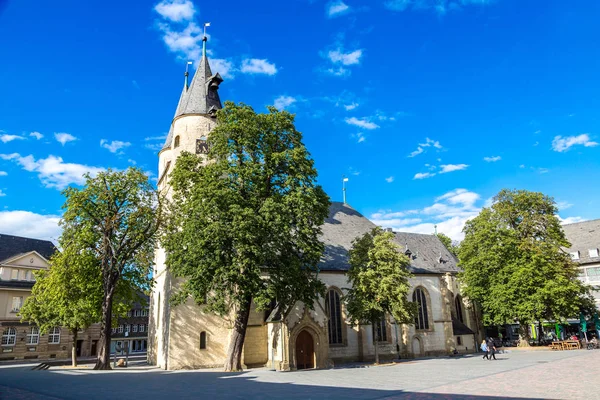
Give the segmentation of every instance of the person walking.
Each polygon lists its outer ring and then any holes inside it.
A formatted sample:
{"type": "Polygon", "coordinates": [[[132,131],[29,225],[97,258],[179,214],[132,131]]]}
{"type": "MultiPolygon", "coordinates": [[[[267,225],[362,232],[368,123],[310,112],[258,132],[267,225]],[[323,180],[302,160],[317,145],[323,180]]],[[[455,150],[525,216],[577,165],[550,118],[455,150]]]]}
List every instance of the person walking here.
{"type": "Polygon", "coordinates": [[[488,347],[486,342],[485,339],[483,339],[481,344],[480,347],[484,354],[483,357],[483,359],[488,359],[489,361],[488,352],[488,347]]]}
{"type": "Polygon", "coordinates": [[[490,360],[493,358],[495,361],[496,359],[495,355],[497,351],[497,350],[493,341],[493,340],[490,339],[489,343],[487,344],[489,355],[488,359],[490,360]]]}

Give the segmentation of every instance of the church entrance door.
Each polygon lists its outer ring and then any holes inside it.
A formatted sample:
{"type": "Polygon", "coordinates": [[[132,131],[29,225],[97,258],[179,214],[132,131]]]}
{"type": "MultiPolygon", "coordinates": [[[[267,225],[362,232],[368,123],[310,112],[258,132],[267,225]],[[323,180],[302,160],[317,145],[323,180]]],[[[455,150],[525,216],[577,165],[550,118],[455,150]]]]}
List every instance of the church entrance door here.
{"type": "Polygon", "coordinates": [[[414,337],[412,341],[412,350],[415,357],[417,357],[421,355],[421,343],[419,339],[419,338],[414,337]]]}
{"type": "Polygon", "coordinates": [[[311,334],[305,330],[302,330],[299,334],[296,340],[296,364],[298,370],[303,369],[309,369],[314,368],[314,343],[313,338],[311,334]]]}

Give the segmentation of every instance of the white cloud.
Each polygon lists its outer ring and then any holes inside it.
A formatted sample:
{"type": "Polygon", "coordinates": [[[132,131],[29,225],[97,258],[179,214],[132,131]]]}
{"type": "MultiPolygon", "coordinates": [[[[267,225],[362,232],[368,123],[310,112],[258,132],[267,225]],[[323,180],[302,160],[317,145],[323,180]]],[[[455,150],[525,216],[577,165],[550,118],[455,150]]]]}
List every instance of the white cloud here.
{"type": "Polygon", "coordinates": [[[278,110],[282,110],[290,106],[295,103],[297,99],[293,97],[284,95],[281,95],[274,100],[274,105],[278,110]]]}
{"type": "Polygon", "coordinates": [[[359,64],[362,56],[362,50],[360,49],[348,53],[344,53],[342,49],[338,48],[339,49],[333,50],[328,52],[328,57],[332,63],[337,64],[341,64],[345,66],[359,64]]]}
{"type": "Polygon", "coordinates": [[[359,132],[351,136],[357,139],[357,143],[361,143],[367,140],[363,132],[359,132]]]}
{"type": "Polygon", "coordinates": [[[347,124],[357,126],[362,128],[365,129],[371,130],[378,129],[380,126],[370,121],[366,118],[363,118],[359,119],[355,117],[350,117],[352,118],[346,118],[345,121],[347,124]]]}
{"type": "Polygon", "coordinates": [[[7,176],[8,174],[8,173],[4,171],[0,171],[0,176],[7,176]]]}
{"type": "Polygon", "coordinates": [[[32,132],[28,135],[31,137],[35,137],[38,140],[42,139],[45,136],[39,132],[35,131],[36,132],[32,132]]]}
{"type": "Polygon", "coordinates": [[[154,7],[156,12],[166,19],[175,22],[179,22],[192,20],[196,11],[193,3],[189,0],[164,0],[154,7]]]}
{"type": "Polygon", "coordinates": [[[133,165],[136,165],[137,163],[136,161],[132,159],[128,159],[128,162],[133,165]]]}
{"type": "Polygon", "coordinates": [[[439,141],[435,140],[433,140],[427,137],[425,143],[419,143],[417,150],[414,151],[410,153],[408,157],[414,157],[425,152],[425,149],[429,147],[433,147],[439,150],[443,148],[439,141]]]}
{"type": "Polygon", "coordinates": [[[242,73],[255,74],[265,74],[270,76],[275,75],[278,71],[274,63],[270,63],[265,59],[244,59],[242,62],[241,71],[242,73]]]}
{"type": "Polygon", "coordinates": [[[120,150],[124,148],[128,147],[132,144],[129,142],[118,141],[114,141],[108,142],[107,140],[103,139],[100,142],[100,146],[107,149],[112,153],[116,153],[120,150]]]}
{"type": "Polygon", "coordinates": [[[558,201],[556,205],[559,210],[565,210],[572,207],[573,205],[573,204],[566,201],[558,201]]]}
{"type": "Polygon", "coordinates": [[[329,74],[340,77],[346,76],[349,76],[351,73],[349,69],[342,67],[331,67],[333,68],[329,68],[326,70],[329,74]]]}
{"type": "Polygon", "coordinates": [[[12,235],[35,238],[40,239],[51,240],[56,243],[61,233],[61,228],[59,227],[60,215],[43,215],[27,211],[22,211],[0,211],[0,226],[2,226],[2,233],[12,235]]]}
{"type": "Polygon", "coordinates": [[[144,140],[145,143],[144,146],[146,148],[153,151],[157,151],[161,150],[163,146],[167,136],[166,134],[161,136],[146,137],[144,140]]]}
{"type": "Polygon", "coordinates": [[[195,22],[190,22],[184,27],[178,26],[174,26],[168,23],[161,23],[157,24],[158,28],[163,34],[163,41],[171,52],[178,54],[182,59],[195,61],[195,62],[199,61],[201,53],[202,30],[195,22]]]}
{"type": "Polygon", "coordinates": [[[469,165],[465,164],[447,164],[445,165],[441,165],[439,166],[443,169],[439,172],[440,174],[447,173],[462,170],[463,170],[469,167],[469,165]]]}
{"type": "Polygon", "coordinates": [[[424,152],[424,150],[423,148],[419,146],[416,151],[411,152],[409,156],[407,157],[414,157],[424,152]]]}
{"type": "Polygon", "coordinates": [[[501,158],[500,156],[494,156],[492,157],[484,157],[484,161],[489,162],[496,162],[502,159],[501,158]]]}
{"type": "Polygon", "coordinates": [[[7,160],[11,160],[19,164],[26,171],[38,173],[38,176],[46,188],[55,188],[61,190],[71,184],[75,184],[82,185],[85,181],[83,175],[88,173],[93,176],[100,172],[105,170],[104,168],[89,166],[81,164],[69,163],[65,163],[61,157],[51,155],[44,159],[37,160],[31,155],[23,157],[16,152],[11,154],[0,154],[0,158],[7,160]]]}
{"type": "Polygon", "coordinates": [[[391,183],[394,181],[394,177],[392,176],[385,178],[386,182],[391,183]]]}
{"type": "Polygon", "coordinates": [[[392,228],[397,231],[410,232],[428,234],[433,234],[437,226],[437,231],[445,234],[455,240],[462,240],[464,236],[462,230],[466,221],[478,215],[481,209],[478,204],[481,200],[481,196],[474,192],[459,188],[437,197],[432,205],[417,209],[397,211],[390,210],[380,211],[371,215],[370,218],[376,225],[392,228]]]}
{"type": "Polygon", "coordinates": [[[585,147],[595,147],[599,143],[591,141],[588,134],[582,134],[577,136],[569,136],[567,137],[557,136],[553,139],[552,146],[552,150],[559,152],[564,152],[569,150],[573,146],[578,145],[582,145],[585,147]]]}
{"type": "Polygon", "coordinates": [[[559,216],[557,216],[559,219],[562,225],[574,223],[583,222],[587,220],[582,217],[578,216],[572,217],[563,218],[559,216]]]}
{"type": "Polygon", "coordinates": [[[0,197],[3,197],[7,195],[2,191],[2,190],[1,188],[0,191],[0,197]]]}
{"type": "Polygon", "coordinates": [[[436,175],[435,173],[425,172],[427,173],[418,173],[412,178],[415,180],[424,179],[432,177],[436,175]]]}
{"type": "Polygon", "coordinates": [[[388,10],[400,12],[410,10],[422,11],[423,10],[431,10],[440,15],[444,15],[449,11],[458,10],[464,7],[474,5],[484,6],[492,3],[496,0],[458,0],[460,1],[452,0],[389,0],[384,3],[384,5],[388,10]]]}
{"type": "Polygon", "coordinates": [[[232,61],[225,59],[214,59],[210,59],[211,70],[214,74],[218,73],[224,78],[230,78],[234,77],[235,73],[237,70],[232,61]]]}
{"type": "Polygon", "coordinates": [[[66,143],[77,140],[78,139],[74,136],[68,133],[54,133],[54,136],[56,140],[64,146],[66,143]]]}
{"type": "Polygon", "coordinates": [[[358,103],[354,102],[353,102],[350,104],[344,105],[344,108],[348,111],[350,111],[358,107],[359,105],[358,103]]]}
{"type": "Polygon", "coordinates": [[[326,9],[327,16],[330,18],[336,17],[341,15],[349,11],[350,7],[340,0],[336,1],[334,1],[327,4],[326,9]]]}
{"type": "Polygon", "coordinates": [[[0,136],[0,141],[4,142],[2,143],[7,143],[16,140],[25,140],[25,138],[21,136],[17,135],[3,134],[1,135],[0,136]]]}

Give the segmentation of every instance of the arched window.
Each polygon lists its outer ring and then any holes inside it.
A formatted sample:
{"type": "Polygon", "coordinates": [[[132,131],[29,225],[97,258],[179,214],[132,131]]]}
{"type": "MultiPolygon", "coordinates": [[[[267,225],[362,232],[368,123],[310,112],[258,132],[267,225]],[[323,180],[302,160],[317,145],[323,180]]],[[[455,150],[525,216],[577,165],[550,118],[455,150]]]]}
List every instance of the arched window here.
{"type": "Polygon", "coordinates": [[[455,298],[455,306],[458,320],[463,323],[464,323],[464,317],[462,303],[462,299],[459,294],[455,298]]]}
{"type": "Polygon", "coordinates": [[[379,342],[386,342],[387,340],[386,317],[385,319],[385,316],[378,321],[373,326],[373,335],[375,339],[379,342]]]}
{"type": "Polygon", "coordinates": [[[335,289],[330,289],[327,294],[325,301],[325,305],[327,313],[329,317],[328,325],[329,331],[329,344],[343,344],[342,329],[341,306],[339,293],[335,289]]]}
{"type": "Polygon", "coordinates": [[[200,333],[200,349],[206,349],[207,347],[207,336],[205,331],[204,331],[200,333]]]}
{"type": "Polygon", "coordinates": [[[1,345],[14,346],[16,342],[16,329],[13,327],[9,327],[5,328],[2,334],[1,345]]]}
{"type": "Polygon", "coordinates": [[[176,136],[174,140],[174,148],[175,148],[179,147],[180,143],[180,137],[178,136],[176,136]]]}
{"type": "Polygon", "coordinates": [[[415,319],[415,325],[417,330],[425,330],[429,329],[429,323],[428,314],[426,294],[422,288],[416,288],[413,294],[413,302],[417,303],[417,315],[415,319]]]}

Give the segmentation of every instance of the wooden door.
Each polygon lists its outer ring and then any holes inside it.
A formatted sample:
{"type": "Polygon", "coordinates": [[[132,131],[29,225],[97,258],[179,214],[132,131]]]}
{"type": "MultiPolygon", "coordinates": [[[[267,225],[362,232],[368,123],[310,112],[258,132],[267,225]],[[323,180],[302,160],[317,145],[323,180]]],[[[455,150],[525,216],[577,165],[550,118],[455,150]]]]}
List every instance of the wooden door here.
{"type": "Polygon", "coordinates": [[[92,343],[91,352],[91,356],[96,356],[97,348],[97,340],[93,340],[92,343]]]}
{"type": "Polygon", "coordinates": [[[297,369],[309,369],[314,368],[314,343],[313,338],[311,334],[305,330],[301,331],[296,340],[296,353],[297,369]]]}

